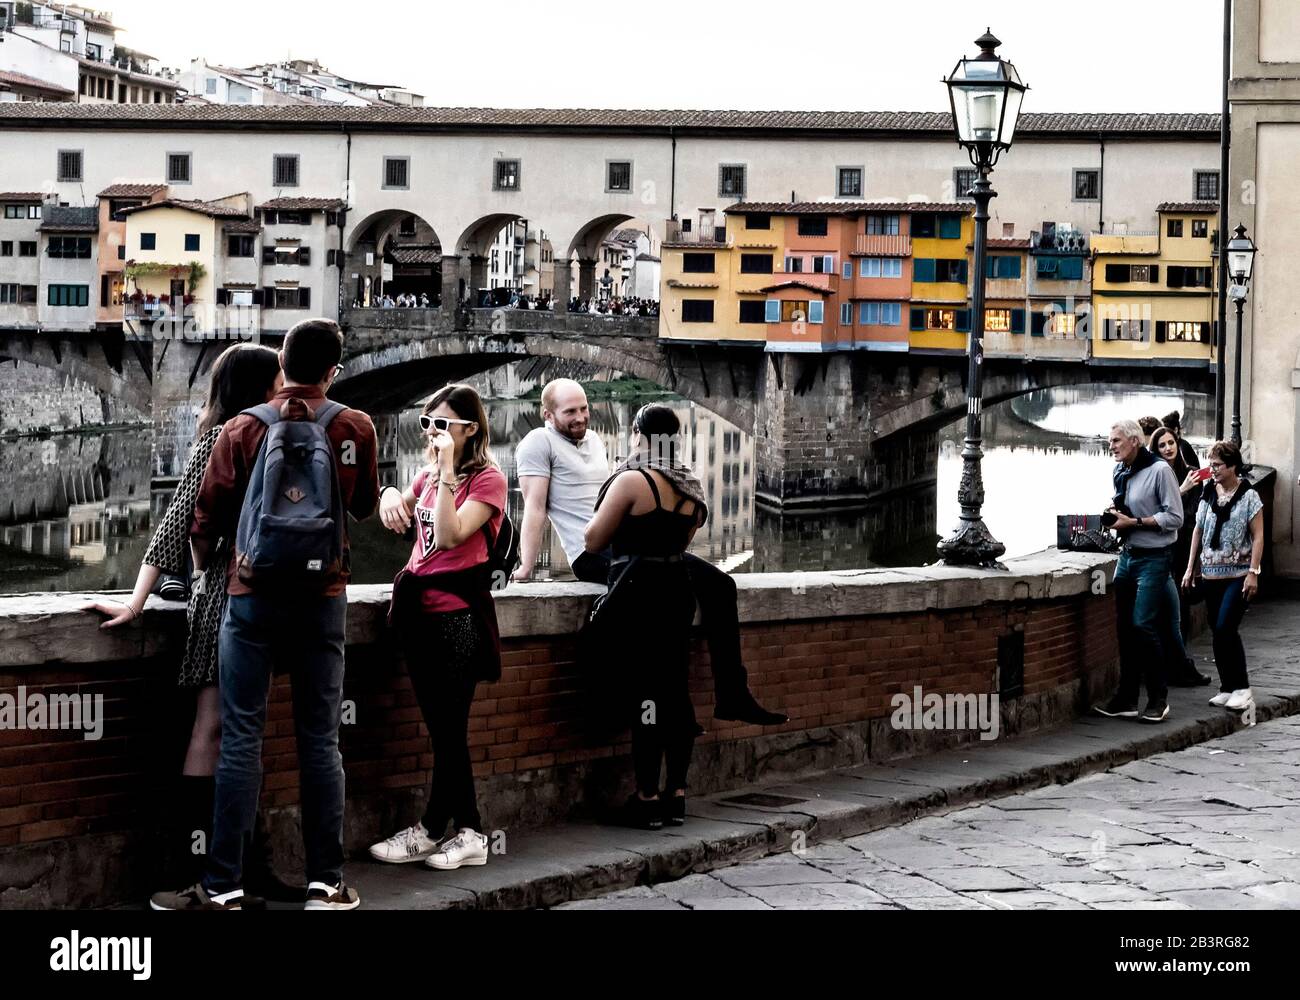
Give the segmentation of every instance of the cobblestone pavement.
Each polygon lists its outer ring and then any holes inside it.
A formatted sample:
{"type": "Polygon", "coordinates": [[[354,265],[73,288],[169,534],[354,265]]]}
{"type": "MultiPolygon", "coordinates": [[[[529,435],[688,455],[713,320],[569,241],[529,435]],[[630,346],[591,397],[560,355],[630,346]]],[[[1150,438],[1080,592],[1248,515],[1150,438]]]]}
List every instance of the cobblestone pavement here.
{"type": "Polygon", "coordinates": [[[649,887],[643,886],[556,907],[560,909],[1251,909],[1300,908],[1300,716],[1264,723],[1207,743],[1130,763],[1071,783],[1038,789],[845,840],[817,843],[797,851],[649,887]]]}

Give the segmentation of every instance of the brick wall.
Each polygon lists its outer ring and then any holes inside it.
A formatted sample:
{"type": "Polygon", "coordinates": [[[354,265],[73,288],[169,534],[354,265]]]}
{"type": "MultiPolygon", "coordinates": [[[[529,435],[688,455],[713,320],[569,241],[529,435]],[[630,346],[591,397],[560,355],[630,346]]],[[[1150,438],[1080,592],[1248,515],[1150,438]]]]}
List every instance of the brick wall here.
{"type": "MultiPolygon", "coordinates": [[[[1043,726],[1081,709],[1108,685],[1116,659],[1112,599],[1091,593],[1080,583],[1063,588],[1060,576],[991,577],[994,601],[959,607],[952,570],[881,571],[880,586],[844,587],[859,575],[808,574],[799,581],[805,592],[793,595],[780,575],[741,583],[742,646],[758,700],[789,712],[790,723],[770,730],[712,720],[712,686],[706,647],[695,639],[690,684],[698,716],[708,730],[698,743],[691,778],[693,790],[707,792],[797,773],[910,754],[937,744],[890,728],[890,697],[920,684],[927,694],[996,692],[998,636],[1024,631],[1024,695],[1003,707],[1003,736],[1043,726]],[[828,615],[791,620],[791,606],[828,615]]],[[[103,695],[106,718],[102,740],[86,741],[76,732],[0,730],[0,907],[12,887],[46,879],[41,905],[87,905],[139,891],[122,883],[89,900],[71,859],[103,852],[104,837],[120,836],[120,865],[164,826],[193,711],[174,689],[174,647],[184,620],[178,609],[151,609],[137,635],[100,639],[69,597],[61,612],[20,613],[17,599],[0,599],[0,694],[30,691],[103,695]],[[57,875],[62,891],[47,889],[57,875]]],[[[536,585],[524,594],[555,586],[556,598],[503,602],[504,665],[501,681],[480,687],[470,719],[470,745],[484,819],[489,828],[516,830],[569,816],[590,815],[632,785],[626,733],[612,738],[593,724],[577,668],[572,627],[593,590],[577,585],[536,585]]],[[[427,734],[404,668],[382,639],[376,623],[383,606],[381,588],[353,588],[376,593],[351,603],[346,699],[355,706],[355,723],[342,728],[342,749],[348,784],[348,847],[355,850],[418,814],[433,762],[427,734]]],[[[277,848],[296,855],[297,767],[288,681],[280,677],[273,687],[264,752],[264,808],[278,820],[277,848]]],[[[930,734],[941,743],[977,737],[977,733],[930,734]]]]}

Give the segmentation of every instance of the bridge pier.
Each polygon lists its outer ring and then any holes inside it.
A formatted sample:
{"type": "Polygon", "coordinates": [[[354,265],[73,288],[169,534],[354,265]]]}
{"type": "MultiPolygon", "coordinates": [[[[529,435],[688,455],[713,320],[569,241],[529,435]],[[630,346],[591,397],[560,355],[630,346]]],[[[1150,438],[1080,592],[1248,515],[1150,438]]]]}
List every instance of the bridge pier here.
{"type": "Polygon", "coordinates": [[[572,288],[572,268],[571,261],[567,259],[562,260],[556,257],[554,261],[554,274],[553,295],[554,311],[561,314],[567,310],[569,302],[573,295],[572,288]]]}
{"type": "Polygon", "coordinates": [[[785,510],[857,506],[865,503],[871,490],[866,470],[870,459],[869,426],[869,395],[854,383],[854,355],[847,353],[820,354],[768,353],[758,379],[755,421],[756,499],[763,504],[785,510]]]}
{"type": "Polygon", "coordinates": [[[454,317],[462,296],[462,275],[463,259],[458,256],[444,254],[441,258],[441,308],[444,317],[451,317],[447,327],[454,327],[454,317]]]}
{"type": "Polygon", "coordinates": [[[595,296],[595,274],[597,261],[593,260],[580,258],[578,262],[579,268],[579,285],[578,295],[581,300],[589,300],[595,296]]]}
{"type": "Polygon", "coordinates": [[[204,402],[207,385],[206,373],[221,350],[228,346],[225,342],[209,341],[187,341],[179,336],[154,343],[152,394],[153,440],[152,473],[153,477],[175,477],[181,474],[197,432],[198,417],[204,402]]]}

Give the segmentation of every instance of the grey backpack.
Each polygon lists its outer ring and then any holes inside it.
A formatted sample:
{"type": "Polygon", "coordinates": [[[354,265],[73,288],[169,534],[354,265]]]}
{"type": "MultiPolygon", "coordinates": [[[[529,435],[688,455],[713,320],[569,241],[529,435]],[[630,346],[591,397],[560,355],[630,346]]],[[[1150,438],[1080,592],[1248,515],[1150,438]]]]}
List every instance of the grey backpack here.
{"type": "Polygon", "coordinates": [[[236,539],[236,570],[240,580],[257,591],[270,588],[320,592],[338,579],[345,567],[344,512],[333,448],[326,431],[332,419],[346,407],[327,400],[320,405],[313,420],[282,420],[278,407],[267,403],[242,411],[266,424],[268,428],[249,480],[238,523],[236,539]]]}

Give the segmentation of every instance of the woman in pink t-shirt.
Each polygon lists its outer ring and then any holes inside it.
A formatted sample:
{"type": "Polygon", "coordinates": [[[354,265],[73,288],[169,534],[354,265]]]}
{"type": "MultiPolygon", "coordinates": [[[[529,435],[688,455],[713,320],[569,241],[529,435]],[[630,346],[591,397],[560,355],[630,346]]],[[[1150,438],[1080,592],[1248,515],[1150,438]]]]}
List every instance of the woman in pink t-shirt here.
{"type": "Polygon", "coordinates": [[[385,527],[402,534],[414,524],[416,537],[411,557],[394,584],[392,616],[399,630],[409,673],[433,745],[434,763],[429,797],[422,821],[369,848],[372,858],[391,863],[423,862],[439,871],[487,863],[488,850],[477,805],[467,734],[470,708],[478,681],[500,679],[500,647],[488,569],[489,533],[494,540],[506,509],[507,481],[489,453],[489,422],[478,394],[469,386],[452,384],[441,389],[424,406],[420,421],[429,443],[429,464],[405,491],[390,486],[381,495],[380,514],[385,527]],[[450,821],[454,834],[443,842],[450,821]]]}

